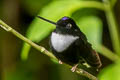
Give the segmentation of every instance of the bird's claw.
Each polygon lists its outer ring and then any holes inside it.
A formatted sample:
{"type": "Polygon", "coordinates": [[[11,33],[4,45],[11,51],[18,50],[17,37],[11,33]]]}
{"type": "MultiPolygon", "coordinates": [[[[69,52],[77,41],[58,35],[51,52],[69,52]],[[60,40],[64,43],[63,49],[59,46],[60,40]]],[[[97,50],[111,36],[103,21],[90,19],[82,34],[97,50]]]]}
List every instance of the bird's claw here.
{"type": "Polygon", "coordinates": [[[64,63],[60,60],[59,59],[59,64],[63,64],[64,63]]]}
{"type": "Polygon", "coordinates": [[[71,69],[72,72],[76,72],[75,71],[78,65],[77,63],[76,65],[74,65],[71,69]]]}

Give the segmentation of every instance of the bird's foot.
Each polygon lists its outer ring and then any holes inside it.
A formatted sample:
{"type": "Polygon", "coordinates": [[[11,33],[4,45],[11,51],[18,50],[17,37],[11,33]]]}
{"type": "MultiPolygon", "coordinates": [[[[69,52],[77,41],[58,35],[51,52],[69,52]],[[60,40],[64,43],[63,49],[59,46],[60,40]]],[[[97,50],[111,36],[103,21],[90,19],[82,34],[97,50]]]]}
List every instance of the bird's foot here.
{"type": "Polygon", "coordinates": [[[97,72],[99,72],[99,69],[96,69],[97,72]]]}
{"type": "Polygon", "coordinates": [[[71,69],[72,72],[76,72],[75,71],[78,65],[77,63],[76,65],[74,65],[71,69]]]}
{"type": "Polygon", "coordinates": [[[60,60],[59,59],[59,64],[63,64],[64,63],[60,60]]]}
{"type": "Polygon", "coordinates": [[[82,64],[88,68],[92,67],[91,66],[85,62],[85,63],[82,64]]]}

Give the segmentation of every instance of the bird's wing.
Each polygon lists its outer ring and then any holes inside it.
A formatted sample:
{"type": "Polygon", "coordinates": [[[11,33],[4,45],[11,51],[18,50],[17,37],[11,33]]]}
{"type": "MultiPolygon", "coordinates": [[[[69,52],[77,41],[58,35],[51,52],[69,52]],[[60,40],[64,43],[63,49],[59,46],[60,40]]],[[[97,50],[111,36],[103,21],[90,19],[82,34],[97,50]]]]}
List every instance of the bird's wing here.
{"type": "Polygon", "coordinates": [[[76,42],[76,44],[78,48],[78,56],[81,56],[79,57],[83,56],[82,57],[88,64],[93,67],[99,68],[101,66],[101,62],[98,54],[95,50],[93,50],[92,46],[87,40],[86,36],[81,32],[79,34],[79,38],[76,42]]]}

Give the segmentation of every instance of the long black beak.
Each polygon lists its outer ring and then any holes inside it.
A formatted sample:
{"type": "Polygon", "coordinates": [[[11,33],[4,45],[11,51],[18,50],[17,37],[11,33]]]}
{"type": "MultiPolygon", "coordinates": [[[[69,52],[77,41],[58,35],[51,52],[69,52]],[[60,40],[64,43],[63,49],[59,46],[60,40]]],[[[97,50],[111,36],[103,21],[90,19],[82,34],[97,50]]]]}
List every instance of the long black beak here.
{"type": "Polygon", "coordinates": [[[57,25],[55,22],[51,21],[40,16],[36,16],[39,18],[43,20],[52,24],[57,25]]]}

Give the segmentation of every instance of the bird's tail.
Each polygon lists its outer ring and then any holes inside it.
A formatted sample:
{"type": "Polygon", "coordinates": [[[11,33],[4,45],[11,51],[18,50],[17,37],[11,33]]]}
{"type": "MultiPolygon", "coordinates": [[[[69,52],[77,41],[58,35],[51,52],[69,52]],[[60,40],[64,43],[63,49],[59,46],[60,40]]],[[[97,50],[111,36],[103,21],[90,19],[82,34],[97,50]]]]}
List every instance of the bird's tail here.
{"type": "Polygon", "coordinates": [[[86,56],[86,59],[85,59],[88,64],[92,67],[98,68],[97,69],[101,67],[102,65],[100,58],[98,54],[95,50],[91,50],[93,51],[91,53],[93,54],[89,54],[87,58],[86,56]]]}

